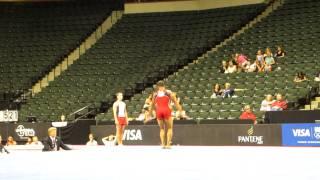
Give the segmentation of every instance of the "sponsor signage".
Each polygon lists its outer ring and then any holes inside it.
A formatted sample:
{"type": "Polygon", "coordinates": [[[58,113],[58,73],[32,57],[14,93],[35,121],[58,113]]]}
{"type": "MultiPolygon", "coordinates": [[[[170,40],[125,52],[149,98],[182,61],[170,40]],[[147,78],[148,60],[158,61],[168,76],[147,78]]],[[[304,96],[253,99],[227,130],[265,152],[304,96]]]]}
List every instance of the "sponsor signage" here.
{"type": "Polygon", "coordinates": [[[254,131],[254,127],[253,125],[247,130],[247,134],[245,135],[240,135],[239,134],[237,143],[242,144],[250,144],[263,145],[264,143],[263,138],[264,140],[264,136],[262,135],[253,135],[255,134],[254,131]]]}
{"type": "Polygon", "coordinates": [[[25,142],[24,141],[28,138],[26,137],[38,136],[39,140],[41,140],[45,137],[47,136],[47,131],[49,127],[51,127],[50,123],[20,123],[16,124],[8,123],[0,123],[0,135],[1,133],[3,139],[5,139],[9,136],[13,136],[13,138],[17,141],[25,142]]]}
{"type": "Polygon", "coordinates": [[[282,124],[282,144],[285,146],[320,146],[320,124],[282,124]]]}
{"type": "Polygon", "coordinates": [[[25,128],[24,125],[18,125],[15,129],[16,135],[20,137],[20,139],[26,139],[28,137],[32,137],[36,135],[34,128],[25,128]]]}
{"type": "MultiPolygon", "coordinates": [[[[151,125],[145,126],[136,125],[127,126],[124,132],[123,137],[124,144],[131,145],[158,145],[158,137],[159,133],[158,126],[151,125]]],[[[114,125],[101,125],[99,126],[91,126],[91,133],[93,133],[97,140],[99,144],[103,144],[101,141],[102,138],[111,135],[115,135],[116,129],[114,125]]]]}
{"type": "Polygon", "coordinates": [[[123,138],[121,138],[125,141],[141,141],[143,140],[142,135],[142,133],[140,129],[128,129],[124,131],[123,138]]]}
{"type": "MultiPolygon", "coordinates": [[[[240,146],[281,146],[281,125],[225,125],[203,124],[197,125],[175,125],[174,128],[173,145],[213,145],[220,146],[218,145],[240,146]]],[[[159,127],[156,125],[129,125],[124,132],[123,141],[124,139],[124,144],[131,145],[160,145],[159,132],[159,127]]],[[[115,125],[101,125],[99,126],[91,126],[91,131],[95,136],[100,144],[102,145],[101,138],[108,136],[115,133],[115,125]]]]}

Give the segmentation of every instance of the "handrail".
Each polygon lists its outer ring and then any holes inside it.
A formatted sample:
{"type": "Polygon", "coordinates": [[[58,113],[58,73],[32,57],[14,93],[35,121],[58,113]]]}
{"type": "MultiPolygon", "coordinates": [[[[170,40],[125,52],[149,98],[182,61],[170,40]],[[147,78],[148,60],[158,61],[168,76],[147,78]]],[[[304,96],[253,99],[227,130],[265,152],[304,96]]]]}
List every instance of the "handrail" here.
{"type": "Polygon", "coordinates": [[[71,113],[67,116],[68,118],[69,120],[69,118],[77,113],[89,108],[89,107],[93,107],[93,110],[88,111],[80,116],[74,119],[73,122],[76,122],[83,117],[84,117],[89,114],[95,111],[94,104],[91,104],[87,105],[71,113]]]}
{"type": "Polygon", "coordinates": [[[91,105],[92,104],[88,105],[87,105],[69,114],[68,116],[71,116],[85,109],[91,105]]]}

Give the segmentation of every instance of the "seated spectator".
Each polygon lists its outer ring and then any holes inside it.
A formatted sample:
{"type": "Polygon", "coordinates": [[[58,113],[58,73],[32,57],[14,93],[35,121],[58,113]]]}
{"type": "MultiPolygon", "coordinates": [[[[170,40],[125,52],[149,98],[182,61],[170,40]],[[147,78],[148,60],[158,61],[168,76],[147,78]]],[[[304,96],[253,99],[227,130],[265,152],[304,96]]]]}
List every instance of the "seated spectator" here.
{"type": "Polygon", "coordinates": [[[39,141],[37,136],[33,136],[32,139],[32,145],[41,145],[43,144],[39,141]]]}
{"type": "Polygon", "coordinates": [[[222,92],[221,88],[219,84],[215,84],[215,86],[213,88],[213,95],[212,93],[211,98],[214,98],[221,97],[222,93],[222,92]]]}
{"type": "Polygon", "coordinates": [[[319,82],[320,80],[320,73],[319,71],[316,75],[315,79],[313,80],[319,82]]]}
{"type": "Polygon", "coordinates": [[[244,67],[245,72],[256,72],[257,68],[257,65],[255,60],[253,63],[249,63],[251,62],[249,60],[248,63],[245,67],[245,69],[244,67]]]}
{"type": "Polygon", "coordinates": [[[116,140],[116,136],[112,134],[108,136],[103,138],[102,139],[103,144],[107,146],[113,146],[117,144],[116,140]]]}
{"type": "Polygon", "coordinates": [[[31,137],[27,137],[27,143],[26,141],[25,145],[32,145],[32,138],[31,137]]]}
{"type": "Polygon", "coordinates": [[[186,113],[187,112],[183,110],[183,112],[182,110],[180,115],[179,111],[172,112],[174,113],[172,114],[175,119],[178,120],[188,120],[193,119],[186,114],[186,113]]]}
{"type": "Polygon", "coordinates": [[[15,140],[14,140],[12,136],[9,136],[7,139],[6,147],[7,146],[16,145],[17,144],[15,140]]]}
{"type": "Polygon", "coordinates": [[[273,54],[270,48],[268,47],[267,47],[264,54],[264,57],[268,56],[272,56],[273,58],[273,54]]]}
{"type": "Polygon", "coordinates": [[[97,146],[98,144],[96,140],[95,140],[93,135],[91,132],[89,135],[89,141],[85,144],[88,146],[97,146]]]}
{"type": "Polygon", "coordinates": [[[227,71],[228,67],[228,65],[226,61],[222,61],[222,64],[220,68],[220,73],[225,73],[227,71]]]}
{"type": "Polygon", "coordinates": [[[154,119],[155,119],[155,111],[151,112],[153,113],[151,115],[149,110],[152,102],[152,94],[151,94],[146,98],[145,103],[141,112],[138,118],[135,119],[139,121],[144,121],[144,123],[146,123],[154,119]]]}
{"type": "Polygon", "coordinates": [[[306,75],[302,72],[298,72],[295,77],[294,80],[294,82],[298,83],[301,82],[308,80],[307,79],[306,75]]]}
{"type": "Polygon", "coordinates": [[[285,53],[283,49],[279,46],[277,48],[277,53],[276,51],[275,57],[280,58],[284,57],[285,55],[285,53]]]}
{"type": "Polygon", "coordinates": [[[262,100],[260,111],[271,111],[272,105],[275,101],[273,100],[273,96],[270,94],[269,93],[263,101],[262,100]]]}
{"type": "Polygon", "coordinates": [[[238,66],[234,65],[232,61],[229,61],[228,67],[226,72],[225,70],[226,75],[227,74],[229,73],[233,73],[237,72],[237,67],[238,66]]]}
{"type": "MultiPolygon", "coordinates": [[[[180,112],[175,110],[174,112],[173,109],[174,108],[170,108],[172,109],[172,116],[177,120],[187,120],[192,119],[188,116],[187,115],[186,113],[183,109],[180,114],[180,112]]],[[[175,92],[172,93],[172,94],[176,99],[179,104],[183,104],[181,102],[180,96],[179,98],[175,92]]],[[[174,106],[174,102],[171,102],[170,105],[171,107],[175,107],[174,106]]]]}
{"type": "Polygon", "coordinates": [[[248,63],[248,57],[242,54],[240,54],[236,53],[235,56],[235,61],[238,65],[241,69],[242,68],[245,67],[248,63]]]}
{"type": "Polygon", "coordinates": [[[267,71],[272,71],[272,67],[275,63],[275,61],[271,53],[270,52],[265,56],[264,65],[264,70],[267,71]]]}
{"type": "Polygon", "coordinates": [[[236,89],[232,88],[230,83],[225,83],[225,89],[222,90],[222,95],[220,95],[224,98],[226,98],[233,97],[235,92],[238,91],[243,91],[248,89],[236,89]]]}
{"type": "Polygon", "coordinates": [[[263,62],[264,60],[264,55],[263,55],[261,50],[258,50],[257,53],[256,57],[256,61],[263,62]]]}
{"type": "Polygon", "coordinates": [[[143,109],[139,115],[135,120],[138,121],[144,121],[145,119],[145,110],[143,109]]]}
{"type": "Polygon", "coordinates": [[[225,83],[225,89],[222,90],[222,97],[225,98],[232,97],[233,96],[235,91],[233,90],[235,89],[231,88],[231,84],[229,83],[225,83]]]}
{"type": "Polygon", "coordinates": [[[253,124],[257,124],[256,117],[254,113],[252,111],[250,106],[248,105],[247,105],[243,108],[243,112],[240,116],[240,119],[243,120],[251,120],[255,123],[253,124]]]}
{"type": "Polygon", "coordinates": [[[264,72],[265,70],[265,64],[264,60],[260,61],[256,60],[257,71],[260,72],[264,72]]]}
{"type": "Polygon", "coordinates": [[[279,111],[286,110],[287,108],[287,101],[282,98],[284,97],[280,94],[277,94],[276,97],[276,101],[272,103],[271,107],[272,111],[279,111]]]}

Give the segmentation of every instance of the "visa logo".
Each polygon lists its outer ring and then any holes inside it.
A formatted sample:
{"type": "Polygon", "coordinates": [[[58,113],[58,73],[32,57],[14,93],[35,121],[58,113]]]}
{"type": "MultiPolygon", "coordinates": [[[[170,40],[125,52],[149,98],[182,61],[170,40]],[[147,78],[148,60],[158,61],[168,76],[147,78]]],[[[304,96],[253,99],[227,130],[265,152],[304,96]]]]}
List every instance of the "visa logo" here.
{"type": "Polygon", "coordinates": [[[292,129],[293,135],[296,137],[310,137],[311,135],[310,130],[308,129],[292,129]]]}
{"type": "Polygon", "coordinates": [[[142,140],[142,134],[140,129],[127,129],[126,131],[125,129],[123,136],[123,140],[142,140]]]}

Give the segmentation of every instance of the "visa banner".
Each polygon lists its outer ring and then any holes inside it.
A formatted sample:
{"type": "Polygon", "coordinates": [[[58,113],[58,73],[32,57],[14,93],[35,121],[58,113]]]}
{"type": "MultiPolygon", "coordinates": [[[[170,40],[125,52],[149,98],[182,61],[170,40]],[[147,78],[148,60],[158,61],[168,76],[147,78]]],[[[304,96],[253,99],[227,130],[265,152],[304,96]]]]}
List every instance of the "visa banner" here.
{"type": "Polygon", "coordinates": [[[282,124],[282,145],[285,146],[320,146],[320,124],[282,124]]]}

